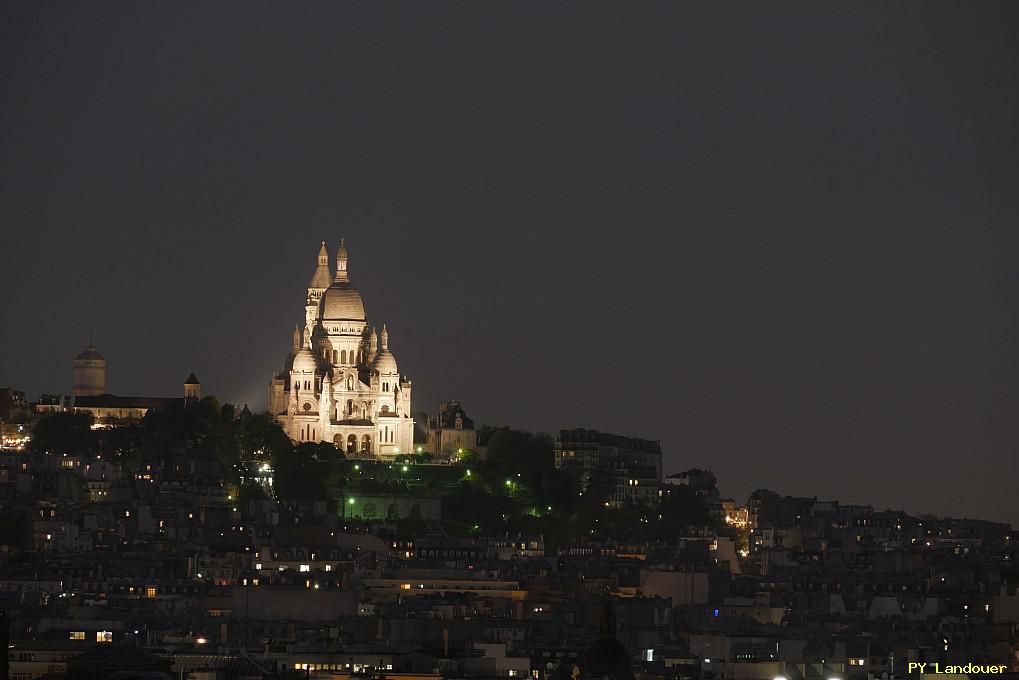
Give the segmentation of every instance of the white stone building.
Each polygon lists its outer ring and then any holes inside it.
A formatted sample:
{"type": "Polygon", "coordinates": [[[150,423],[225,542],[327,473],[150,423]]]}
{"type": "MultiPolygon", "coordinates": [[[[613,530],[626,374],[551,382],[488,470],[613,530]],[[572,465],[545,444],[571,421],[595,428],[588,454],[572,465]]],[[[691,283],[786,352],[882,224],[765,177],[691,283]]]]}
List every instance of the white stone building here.
{"type": "Polygon", "coordinates": [[[330,271],[328,254],[324,241],[319,252],[317,266],[308,288],[303,329],[295,327],[291,349],[282,372],[274,375],[269,388],[269,409],[294,442],[332,442],[348,456],[389,458],[413,451],[414,422],[411,416],[411,381],[400,375],[395,357],[389,349],[389,333],[384,325],[379,334],[367,321],[363,300],[348,278],[348,254],[342,240],[337,253],[335,275],[330,271]]]}

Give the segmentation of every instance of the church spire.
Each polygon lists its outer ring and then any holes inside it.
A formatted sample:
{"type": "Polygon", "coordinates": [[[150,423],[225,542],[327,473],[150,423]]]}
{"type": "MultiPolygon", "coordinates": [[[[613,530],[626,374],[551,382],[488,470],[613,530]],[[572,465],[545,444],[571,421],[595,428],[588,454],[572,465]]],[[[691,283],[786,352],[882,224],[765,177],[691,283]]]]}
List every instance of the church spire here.
{"type": "Polygon", "coordinates": [[[292,338],[292,351],[296,354],[300,350],[301,346],[301,335],[299,327],[296,323],[295,325],[292,338]]]}
{"type": "Polygon", "coordinates": [[[383,328],[381,334],[381,350],[388,350],[388,331],[386,326],[384,322],[383,328]]]}
{"type": "Polygon", "coordinates": [[[331,275],[329,268],[329,260],[328,251],[325,242],[322,241],[317,259],[316,268],[312,279],[309,284],[309,289],[325,289],[330,285],[331,275]]]}
{"type": "Polygon", "coordinates": [[[349,280],[347,271],[348,263],[348,253],[344,243],[344,239],[341,237],[339,247],[337,252],[336,263],[336,270],[335,281],[341,282],[345,282],[349,280]]]}
{"type": "Polygon", "coordinates": [[[366,359],[366,363],[371,364],[378,352],[378,338],[374,325],[371,330],[368,342],[368,349],[366,359]]]}

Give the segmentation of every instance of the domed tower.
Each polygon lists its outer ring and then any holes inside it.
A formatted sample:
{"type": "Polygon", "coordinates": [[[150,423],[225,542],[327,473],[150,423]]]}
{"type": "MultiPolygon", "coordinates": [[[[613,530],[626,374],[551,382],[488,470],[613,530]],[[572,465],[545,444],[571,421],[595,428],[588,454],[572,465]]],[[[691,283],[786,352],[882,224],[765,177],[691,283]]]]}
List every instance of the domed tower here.
{"type": "Polygon", "coordinates": [[[73,391],[74,396],[87,396],[100,395],[106,393],[106,359],[96,350],[91,340],[89,346],[74,358],[73,378],[74,382],[73,391]]]}
{"type": "Polygon", "coordinates": [[[381,333],[381,342],[379,350],[374,353],[372,364],[373,369],[379,372],[380,375],[388,377],[393,376],[398,377],[399,375],[397,362],[394,355],[389,349],[389,335],[385,323],[381,333]]]}
{"type": "Polygon", "coordinates": [[[290,386],[288,406],[287,410],[289,417],[285,428],[291,438],[296,441],[317,441],[322,432],[320,419],[320,400],[322,392],[322,372],[320,368],[320,360],[310,347],[311,337],[306,329],[302,347],[295,356],[289,378],[290,386]]]}
{"type": "Polygon", "coordinates": [[[348,252],[342,238],[336,256],[336,270],[333,282],[323,293],[318,318],[324,334],[318,341],[318,347],[331,366],[357,366],[366,322],[365,308],[361,295],[349,280],[348,269],[348,252]]]}

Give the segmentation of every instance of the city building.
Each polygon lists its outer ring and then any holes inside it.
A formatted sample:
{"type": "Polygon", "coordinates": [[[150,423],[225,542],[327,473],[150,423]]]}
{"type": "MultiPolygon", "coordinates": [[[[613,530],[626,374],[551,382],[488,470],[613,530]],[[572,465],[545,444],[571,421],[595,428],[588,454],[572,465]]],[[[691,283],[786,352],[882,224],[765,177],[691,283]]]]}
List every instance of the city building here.
{"type": "Polygon", "coordinates": [[[0,421],[10,421],[27,417],[28,413],[28,404],[23,391],[14,389],[10,387],[0,388],[0,421]]]}
{"type": "Polygon", "coordinates": [[[33,412],[38,414],[55,413],[60,413],[70,411],[73,400],[72,396],[61,394],[42,394],[38,400],[32,404],[32,408],[33,412]]]}
{"type": "Polygon", "coordinates": [[[414,420],[411,416],[411,381],[399,373],[396,359],[389,347],[389,332],[385,325],[378,331],[368,321],[362,296],[349,279],[347,250],[342,239],[337,252],[335,273],[331,272],[326,244],[322,243],[313,275],[307,290],[303,327],[294,328],[291,348],[281,372],[274,374],[269,387],[269,410],[293,441],[331,442],[350,456],[392,458],[401,453],[413,453],[414,420]]]}
{"type": "Polygon", "coordinates": [[[661,495],[662,469],[662,454],[660,442],[601,432],[595,430],[579,428],[570,430],[560,430],[554,442],[555,467],[571,472],[580,482],[582,488],[586,488],[596,473],[612,477],[612,489],[609,502],[616,506],[629,504],[648,505],[655,503],[661,495]]]}
{"type": "MultiPolygon", "coordinates": [[[[184,397],[151,397],[114,395],[106,392],[106,361],[90,341],[89,346],[75,357],[73,366],[74,380],[74,395],[70,410],[76,413],[87,413],[94,417],[96,427],[112,427],[122,421],[140,419],[151,409],[165,409],[178,402],[200,398],[200,384],[192,372],[184,383],[184,397]]],[[[39,401],[43,405],[39,412],[52,412],[65,410],[62,396],[50,396],[39,401]]]]}
{"type": "Polygon", "coordinates": [[[441,402],[438,415],[433,418],[429,416],[427,426],[427,451],[436,458],[455,459],[466,454],[472,453],[476,450],[477,442],[476,433],[474,429],[474,421],[467,416],[459,401],[441,402]]]}

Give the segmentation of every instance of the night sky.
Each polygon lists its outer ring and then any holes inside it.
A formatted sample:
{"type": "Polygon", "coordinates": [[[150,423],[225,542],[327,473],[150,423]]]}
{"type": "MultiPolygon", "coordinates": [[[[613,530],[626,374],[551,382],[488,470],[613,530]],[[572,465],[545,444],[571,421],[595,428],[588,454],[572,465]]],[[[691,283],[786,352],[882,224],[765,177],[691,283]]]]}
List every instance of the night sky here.
{"type": "Polygon", "coordinates": [[[1019,3],[1010,2],[320,2],[132,2],[7,2],[0,9],[0,260],[3,276],[0,382],[38,394],[71,391],[71,361],[94,330],[113,394],[177,396],[190,370],[221,400],[263,409],[269,377],[283,366],[320,243],[347,239],[352,280],[364,297],[370,321],[387,322],[400,369],[414,380],[414,408],[433,412],[442,399],[459,399],[477,421],[543,431],[582,426],[662,440],[668,472],[711,466],[724,493],[743,501],[755,487],[894,508],[1019,521],[1015,492],[1019,469],[1019,87],[1019,3]]]}

